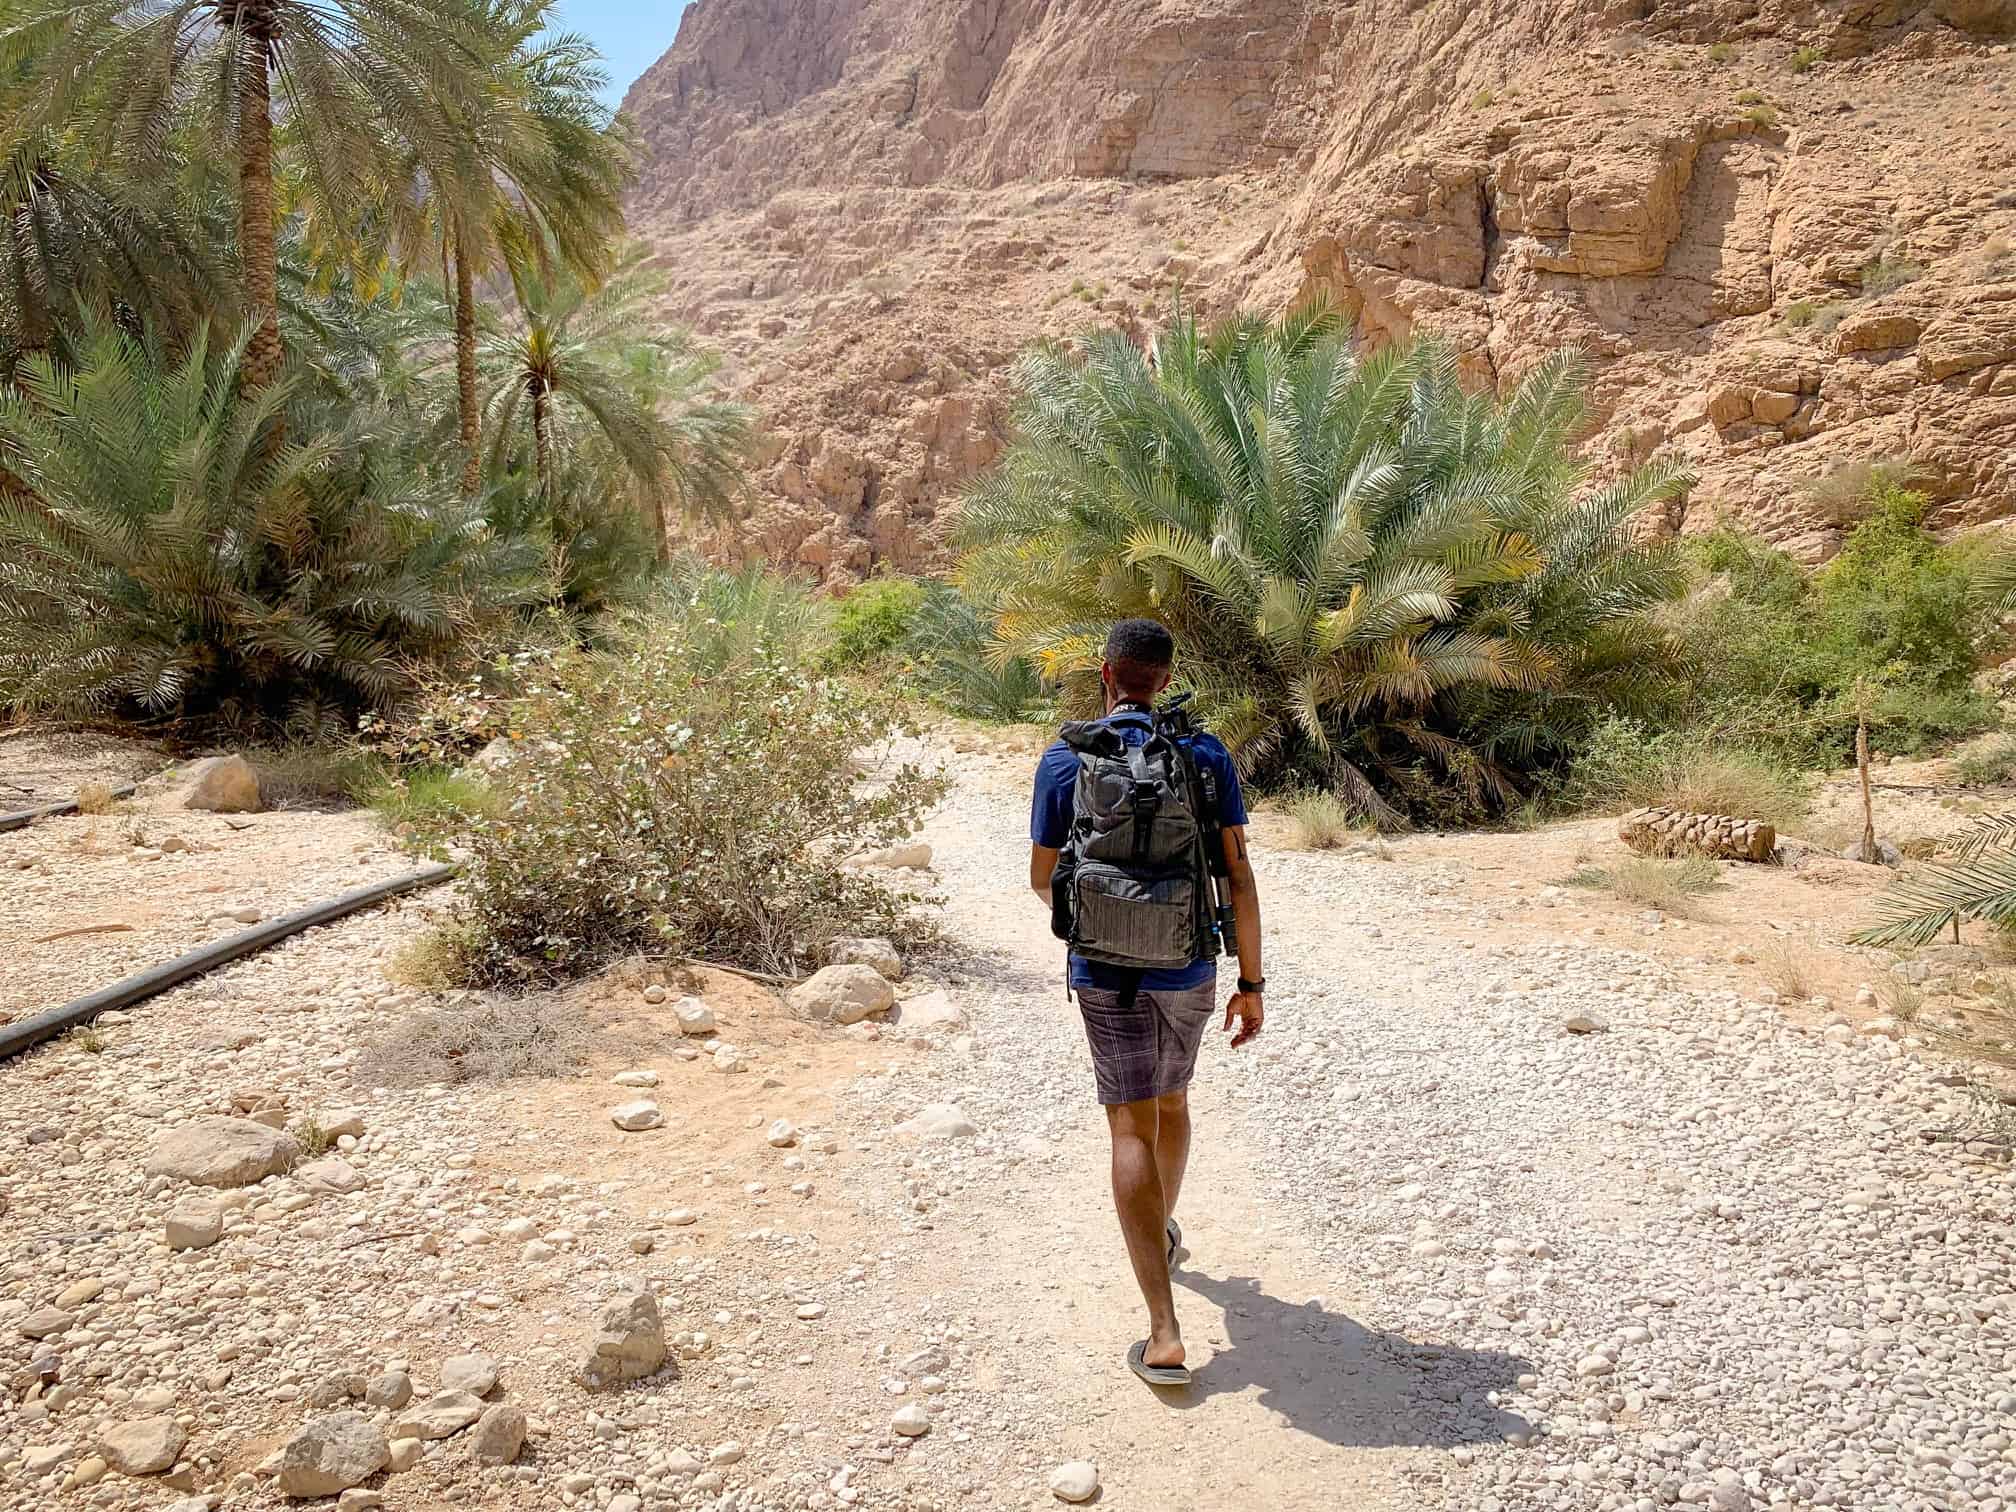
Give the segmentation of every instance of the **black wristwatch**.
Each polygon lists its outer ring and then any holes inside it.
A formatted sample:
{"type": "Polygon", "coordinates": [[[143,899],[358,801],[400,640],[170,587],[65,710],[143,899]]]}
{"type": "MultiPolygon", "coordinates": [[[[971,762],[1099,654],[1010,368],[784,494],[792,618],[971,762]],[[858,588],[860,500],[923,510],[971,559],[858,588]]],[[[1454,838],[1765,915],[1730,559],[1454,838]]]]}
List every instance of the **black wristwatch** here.
{"type": "Polygon", "coordinates": [[[1250,981],[1242,976],[1237,980],[1237,990],[1241,993],[1264,994],[1266,986],[1266,980],[1264,976],[1256,981],[1250,981]]]}

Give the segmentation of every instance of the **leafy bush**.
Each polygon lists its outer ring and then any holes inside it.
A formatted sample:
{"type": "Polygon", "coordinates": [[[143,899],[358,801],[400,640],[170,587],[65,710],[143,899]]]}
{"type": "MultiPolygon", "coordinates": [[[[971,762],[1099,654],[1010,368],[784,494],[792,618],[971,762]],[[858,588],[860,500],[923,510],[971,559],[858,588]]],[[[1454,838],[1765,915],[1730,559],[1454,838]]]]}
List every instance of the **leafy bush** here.
{"type": "Polygon", "coordinates": [[[1804,775],[1773,755],[1739,746],[1709,731],[1672,728],[1653,730],[1634,718],[1613,718],[1598,727],[1576,756],[1559,793],[1562,804],[1573,811],[1620,812],[1634,807],[1655,806],[1760,820],[1782,830],[1794,826],[1809,812],[1811,783],[1804,775]]]}
{"type": "Polygon", "coordinates": [[[1147,355],[1118,330],[1087,334],[1081,353],[1043,346],[1022,357],[1017,435],[1001,462],[964,501],[965,587],[997,616],[1002,650],[1029,657],[1082,710],[1092,703],[1102,641],[1113,619],[1146,614],[1167,623],[1178,641],[1178,681],[1251,778],[1332,788],[1385,823],[1410,810],[1472,815],[1516,801],[1520,783],[1555,763],[1607,709],[1640,699],[1670,650],[1649,614],[1683,582],[1677,557],[1633,531],[1638,514],[1686,487],[1686,473],[1661,462],[1589,491],[1573,448],[1584,418],[1580,362],[1563,355],[1542,362],[1502,404],[1461,390],[1449,351],[1430,342],[1359,358],[1334,313],[1304,310],[1272,324],[1242,317],[1204,334],[1187,318],[1164,327],[1147,355]]]}
{"type": "Polygon", "coordinates": [[[837,669],[858,669],[897,648],[912,632],[926,600],[925,588],[916,582],[905,578],[881,578],[860,585],[841,597],[834,611],[826,663],[837,669]]]}
{"type": "Polygon", "coordinates": [[[1804,74],[1813,69],[1825,56],[1824,49],[1813,45],[1803,45],[1795,50],[1789,62],[1790,71],[1796,74],[1804,74]]]}
{"type": "Polygon", "coordinates": [[[215,352],[201,336],[180,362],[120,330],[100,325],[84,336],[74,372],[41,355],[21,362],[17,386],[0,393],[0,451],[20,487],[0,492],[0,704],[319,736],[349,730],[358,711],[391,704],[415,686],[415,669],[450,652],[473,624],[507,615],[543,591],[538,550],[488,531],[480,512],[415,473],[394,419],[365,407],[339,419],[294,377],[257,391],[242,383],[243,342],[215,352]]]}
{"type": "Polygon", "coordinates": [[[1974,589],[1968,553],[1936,542],[1919,525],[1924,500],[1910,491],[1884,487],[1831,563],[1810,575],[1783,553],[1751,538],[1724,531],[1697,538],[1696,557],[1721,592],[1701,595],[1688,607],[1683,635],[1697,669],[1681,702],[1697,726],[1800,766],[1835,766],[1849,758],[1859,708],[1867,707],[1873,744],[1887,753],[1910,754],[1978,732],[1994,722],[1993,704],[1971,684],[1979,645],[1991,619],[1974,589]]]}
{"type": "Polygon", "coordinates": [[[1954,780],[1965,786],[1984,786],[2004,784],[2016,775],[2016,739],[2002,737],[1956,755],[1951,763],[1954,780]]]}
{"type": "Polygon", "coordinates": [[[1718,65],[1731,61],[1736,55],[1736,49],[1732,43],[1718,42],[1709,46],[1706,52],[1707,60],[1718,65]]]}
{"type": "Polygon", "coordinates": [[[560,978],[636,950],[699,955],[742,967],[791,974],[841,932],[914,936],[913,896],[843,864],[851,855],[909,835],[941,791],[941,781],[908,764],[882,763],[868,780],[848,765],[883,748],[903,728],[894,707],[870,691],[808,676],[758,643],[743,657],[708,666],[712,651],[689,632],[713,628],[704,623],[658,627],[617,653],[566,652],[547,659],[507,711],[508,725],[525,736],[508,774],[508,806],[495,816],[472,815],[456,832],[470,852],[460,907],[471,936],[468,971],[477,982],[560,978]]]}
{"type": "Polygon", "coordinates": [[[1319,850],[1335,848],[1349,838],[1363,822],[1350,806],[1334,794],[1318,790],[1295,794],[1286,802],[1285,809],[1290,821],[1289,842],[1294,849],[1319,850]]]}
{"type": "Polygon", "coordinates": [[[914,660],[925,695],[952,712],[969,718],[1008,723],[1039,720],[1049,712],[1050,694],[1033,664],[1024,657],[1005,653],[992,637],[990,624],[970,602],[948,584],[930,584],[905,647],[914,660]]]}

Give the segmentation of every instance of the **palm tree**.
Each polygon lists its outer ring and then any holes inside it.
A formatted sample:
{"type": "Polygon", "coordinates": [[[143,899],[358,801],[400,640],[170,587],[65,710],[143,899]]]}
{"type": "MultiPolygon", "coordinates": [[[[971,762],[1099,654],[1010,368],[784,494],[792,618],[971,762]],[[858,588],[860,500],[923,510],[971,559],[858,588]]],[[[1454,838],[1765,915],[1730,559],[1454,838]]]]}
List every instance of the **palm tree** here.
{"type": "Polygon", "coordinates": [[[473,497],[482,483],[481,411],[478,400],[476,283],[514,262],[538,262],[549,274],[555,262],[590,285],[608,272],[623,229],[621,197],[630,172],[632,142],[597,96],[608,82],[594,45],[578,34],[550,30],[557,0],[475,0],[499,49],[498,68],[459,126],[470,147],[472,171],[452,180],[432,177],[418,155],[408,154],[406,200],[424,216],[447,274],[454,321],[459,437],[464,459],[462,492],[473,497]]]}
{"type": "Polygon", "coordinates": [[[729,514],[754,437],[749,409],[714,395],[712,381],[720,360],[649,313],[662,284],[645,266],[643,251],[633,248],[623,253],[610,277],[592,289],[560,266],[512,266],[518,306],[512,319],[489,323],[478,350],[485,388],[482,407],[493,427],[492,451],[501,461],[529,432],[535,477],[549,499],[568,430],[584,426],[601,435],[631,479],[659,562],[669,560],[666,505],[693,519],[718,520],[729,514]]]}
{"type": "Polygon", "coordinates": [[[1306,309],[1273,323],[1240,317],[1207,332],[1179,317],[1143,352],[1116,330],[1087,335],[1081,353],[1041,346],[1021,359],[1017,435],[1001,464],[968,494],[962,516],[965,587],[996,611],[1000,655],[1027,655],[1083,706],[1092,691],[1105,628],[1136,613],[1163,619],[1178,637],[1180,677],[1250,775],[1327,780],[1368,813],[1391,823],[1409,806],[1475,811],[1515,797],[1518,776],[1559,758],[1578,729],[1644,691],[1666,648],[1647,611],[1679,591],[1683,575],[1669,550],[1632,541],[1629,524],[1644,507],[1687,486],[1679,468],[1659,463],[1591,491],[1571,449],[1583,420],[1580,364],[1570,355],[1543,361],[1502,406],[1460,391],[1451,354],[1430,342],[1358,359],[1332,313],[1306,309]]]}
{"type": "Polygon", "coordinates": [[[28,492],[0,495],[0,705],[268,727],[318,735],[354,727],[355,713],[412,692],[416,669],[471,628],[544,597],[543,552],[536,538],[496,532],[473,506],[425,481],[393,416],[365,404],[329,405],[300,371],[256,390],[240,381],[248,337],[218,351],[201,330],[181,357],[90,316],[76,330],[74,366],[40,353],[22,361],[18,385],[0,391],[0,452],[28,483],[28,492]],[[285,415],[292,440],[276,447],[271,436],[285,415]]]}
{"type": "Polygon", "coordinates": [[[482,8],[461,0],[10,0],[0,24],[0,69],[23,76],[7,105],[0,148],[8,151],[47,128],[76,125],[131,178],[159,173],[181,130],[222,147],[235,166],[244,303],[255,317],[244,364],[244,380],[260,387],[277,381],[285,355],[280,331],[274,178],[276,107],[320,208],[339,224],[369,207],[374,174],[396,144],[416,154],[440,180],[472,175],[471,149],[457,134],[497,71],[497,47],[482,8]]]}

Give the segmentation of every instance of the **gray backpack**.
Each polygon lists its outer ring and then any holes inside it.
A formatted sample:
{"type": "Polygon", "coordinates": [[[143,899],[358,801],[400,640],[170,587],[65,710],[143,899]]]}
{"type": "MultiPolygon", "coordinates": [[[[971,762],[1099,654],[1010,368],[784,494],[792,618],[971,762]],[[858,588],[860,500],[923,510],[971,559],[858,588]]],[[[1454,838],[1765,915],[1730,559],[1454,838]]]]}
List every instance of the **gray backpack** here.
{"type": "Polygon", "coordinates": [[[1059,735],[1078,757],[1073,822],[1053,878],[1053,932],[1085,960],[1138,969],[1178,969],[1220,954],[1230,915],[1216,906],[1215,878],[1223,875],[1222,843],[1215,786],[1187,749],[1188,724],[1174,708],[1153,717],[1147,741],[1131,746],[1110,723],[1088,722],[1065,724],[1059,735]]]}

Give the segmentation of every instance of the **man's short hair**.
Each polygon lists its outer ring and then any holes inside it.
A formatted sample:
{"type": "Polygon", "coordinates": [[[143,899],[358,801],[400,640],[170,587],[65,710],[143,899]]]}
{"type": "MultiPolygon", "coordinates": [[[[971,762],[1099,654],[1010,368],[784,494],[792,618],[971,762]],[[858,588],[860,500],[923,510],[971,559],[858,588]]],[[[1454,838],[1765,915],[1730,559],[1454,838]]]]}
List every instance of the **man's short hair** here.
{"type": "Polygon", "coordinates": [[[1104,659],[1113,670],[1115,682],[1123,692],[1143,696],[1151,696],[1174,664],[1174,640],[1168,629],[1157,621],[1143,618],[1132,618],[1115,623],[1105,644],[1104,659]]]}

